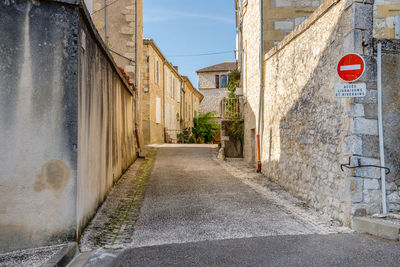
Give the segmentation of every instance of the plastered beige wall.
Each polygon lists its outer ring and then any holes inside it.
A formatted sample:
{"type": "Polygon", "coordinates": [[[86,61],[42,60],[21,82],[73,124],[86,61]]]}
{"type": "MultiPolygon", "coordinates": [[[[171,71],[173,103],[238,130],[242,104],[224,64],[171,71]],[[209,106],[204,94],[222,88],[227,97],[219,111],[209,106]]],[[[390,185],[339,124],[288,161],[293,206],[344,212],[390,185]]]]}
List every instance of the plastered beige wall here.
{"type": "Polygon", "coordinates": [[[134,122],[134,101],[135,95],[133,90],[127,88],[121,78],[96,44],[93,37],[87,29],[82,29],[81,33],[87,36],[80,41],[85,48],[80,50],[79,71],[79,82],[78,97],[79,101],[78,110],[78,163],[77,196],[77,215],[78,235],[97,209],[104,200],[112,186],[136,159],[136,144],[134,122]]]}
{"type": "MultiPolygon", "coordinates": [[[[374,4],[374,30],[373,34],[375,38],[382,39],[395,39],[395,17],[400,15],[400,1],[396,0],[376,0],[374,4]]],[[[400,24],[400,18],[397,22],[400,24]]],[[[396,27],[400,27],[399,25],[396,27]]]]}
{"type": "Polygon", "coordinates": [[[142,117],[145,124],[143,128],[144,139],[146,144],[151,143],[160,143],[164,142],[164,117],[163,113],[164,101],[163,93],[164,77],[163,67],[164,63],[161,57],[150,43],[145,43],[143,57],[143,70],[142,74],[143,80],[143,88],[148,88],[146,93],[143,89],[142,106],[142,117]],[[160,112],[160,117],[161,121],[157,124],[156,119],[156,103],[158,97],[161,101],[160,112]],[[156,77],[156,67],[158,61],[158,80],[156,77]]]}
{"type": "Polygon", "coordinates": [[[138,126],[139,138],[140,143],[143,145],[143,136],[141,123],[142,121],[141,115],[143,90],[141,72],[143,61],[141,60],[143,53],[143,0],[118,0],[107,6],[107,20],[105,17],[104,0],[93,0],[93,11],[92,18],[95,25],[102,38],[107,44],[109,48],[115,52],[110,51],[115,61],[119,67],[123,68],[137,88],[137,92],[138,96],[137,101],[137,118],[136,122],[138,126]],[[107,41],[105,37],[105,23],[107,21],[107,41]],[[118,56],[118,53],[125,57],[118,56]]]}

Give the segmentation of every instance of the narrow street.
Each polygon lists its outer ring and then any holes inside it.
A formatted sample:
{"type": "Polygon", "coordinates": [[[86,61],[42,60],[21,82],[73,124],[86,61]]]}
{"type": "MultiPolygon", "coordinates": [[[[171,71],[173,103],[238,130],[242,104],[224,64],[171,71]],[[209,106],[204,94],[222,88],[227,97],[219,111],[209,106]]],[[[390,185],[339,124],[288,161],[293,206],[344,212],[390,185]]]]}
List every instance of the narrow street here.
{"type": "MultiPolygon", "coordinates": [[[[252,186],[230,172],[228,167],[215,159],[215,148],[210,145],[160,145],[157,149],[157,154],[151,174],[148,178],[143,202],[138,217],[132,219],[132,236],[109,238],[90,251],[90,245],[84,244],[86,252],[77,257],[70,266],[112,266],[209,265],[228,266],[261,265],[267,266],[292,265],[322,266],[328,264],[343,264],[355,266],[372,266],[386,261],[387,266],[398,261],[399,244],[365,235],[353,234],[350,230],[326,224],[322,216],[312,216],[313,211],[302,208],[302,212],[295,212],[293,199],[278,204],[279,191],[275,190],[275,199],[252,186]],[[124,241],[110,244],[111,240],[123,240],[124,241]],[[312,214],[305,218],[302,214],[312,214]]],[[[89,241],[91,236],[97,235],[97,239],[101,239],[101,231],[93,230],[93,224],[106,219],[101,216],[111,216],[104,210],[94,220],[84,238],[89,241]]],[[[103,207],[116,200],[113,190],[103,207]]],[[[114,189],[123,192],[120,188],[126,184],[117,184],[114,189]]],[[[242,164],[233,162],[233,168],[242,164]]],[[[263,187],[268,187],[273,188],[272,183],[263,187]]],[[[119,194],[121,200],[125,197],[119,194]]],[[[282,194],[282,199],[288,198],[282,194]]],[[[120,220],[116,220],[120,226],[120,220]]],[[[119,206],[114,203],[113,207],[119,206]]]]}
{"type": "Polygon", "coordinates": [[[0,0],[0,209],[0,267],[29,266],[66,266],[73,267],[124,266],[400,266],[400,0],[370,1],[326,0],[243,0],[217,1],[149,0],[0,0]]]}

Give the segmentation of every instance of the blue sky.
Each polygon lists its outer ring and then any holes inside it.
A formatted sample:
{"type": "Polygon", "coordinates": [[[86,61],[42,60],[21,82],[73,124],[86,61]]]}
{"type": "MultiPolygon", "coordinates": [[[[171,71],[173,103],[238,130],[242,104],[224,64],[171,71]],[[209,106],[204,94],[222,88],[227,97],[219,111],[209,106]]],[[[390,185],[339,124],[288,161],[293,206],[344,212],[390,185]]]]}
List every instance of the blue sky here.
{"type": "Polygon", "coordinates": [[[153,39],[166,57],[171,62],[175,65],[179,66],[179,73],[188,76],[196,88],[198,87],[198,79],[195,71],[201,68],[227,61],[234,61],[234,52],[222,54],[203,56],[179,56],[182,55],[188,55],[209,53],[225,51],[234,51],[236,45],[234,0],[143,0],[144,37],[153,39]]]}

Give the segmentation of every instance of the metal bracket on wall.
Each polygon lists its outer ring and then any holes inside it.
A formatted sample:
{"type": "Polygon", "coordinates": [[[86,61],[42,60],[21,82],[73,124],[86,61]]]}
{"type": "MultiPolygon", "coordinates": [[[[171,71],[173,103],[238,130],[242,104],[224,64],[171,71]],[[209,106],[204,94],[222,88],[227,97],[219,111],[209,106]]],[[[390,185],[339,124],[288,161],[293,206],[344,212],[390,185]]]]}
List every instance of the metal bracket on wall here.
{"type": "Polygon", "coordinates": [[[357,159],[358,163],[358,165],[356,166],[351,166],[351,157],[349,157],[349,162],[345,164],[341,164],[340,167],[342,171],[344,171],[343,167],[350,169],[362,168],[367,167],[371,167],[385,169],[386,174],[388,174],[390,173],[390,169],[387,167],[380,166],[376,165],[362,165],[361,163],[361,159],[359,158],[357,159]]]}

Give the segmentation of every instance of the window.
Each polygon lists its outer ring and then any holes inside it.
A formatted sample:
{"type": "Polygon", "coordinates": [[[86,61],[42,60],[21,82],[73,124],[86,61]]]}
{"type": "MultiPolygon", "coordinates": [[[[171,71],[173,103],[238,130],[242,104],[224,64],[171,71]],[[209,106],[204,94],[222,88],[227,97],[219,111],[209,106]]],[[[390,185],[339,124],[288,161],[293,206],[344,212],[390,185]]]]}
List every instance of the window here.
{"type": "Polygon", "coordinates": [[[159,63],[157,59],[155,59],[155,66],[154,75],[155,75],[154,79],[156,84],[159,84],[159,63]]]}
{"type": "Polygon", "coordinates": [[[175,130],[176,128],[176,122],[174,118],[175,112],[175,108],[176,107],[172,106],[172,111],[171,118],[172,116],[172,121],[170,121],[171,125],[171,129],[175,130]]]}
{"type": "Polygon", "coordinates": [[[215,88],[219,88],[219,75],[215,75],[215,88]]]}
{"type": "Polygon", "coordinates": [[[182,85],[178,80],[177,83],[177,101],[180,102],[181,100],[181,91],[182,85]]]}
{"type": "Polygon", "coordinates": [[[221,75],[221,88],[226,88],[227,86],[227,82],[228,80],[227,75],[221,75]]]}
{"type": "Polygon", "coordinates": [[[171,92],[171,98],[174,99],[175,91],[175,81],[171,75],[171,82],[170,80],[172,89],[171,92]]]}
{"type": "Polygon", "coordinates": [[[243,62],[243,74],[244,72],[243,79],[244,77],[243,86],[243,93],[246,98],[247,96],[247,40],[246,40],[244,45],[243,62]]]}
{"type": "Polygon", "coordinates": [[[156,122],[157,124],[161,123],[161,99],[158,97],[156,97],[156,122]]]}

